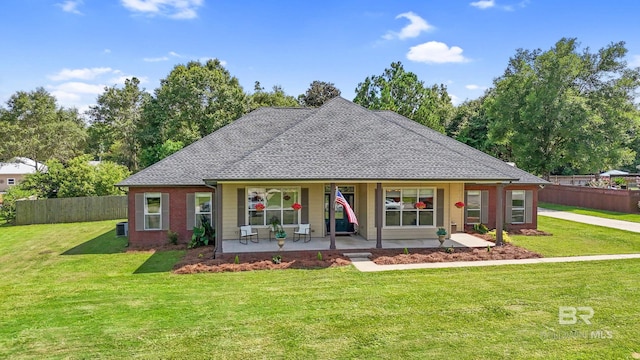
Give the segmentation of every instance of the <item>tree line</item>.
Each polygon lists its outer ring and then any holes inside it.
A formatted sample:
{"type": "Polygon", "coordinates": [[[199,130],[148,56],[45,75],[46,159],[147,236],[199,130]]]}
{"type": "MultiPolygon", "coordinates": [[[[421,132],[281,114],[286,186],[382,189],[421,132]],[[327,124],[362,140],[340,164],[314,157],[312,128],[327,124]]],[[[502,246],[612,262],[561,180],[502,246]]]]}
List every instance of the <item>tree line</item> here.
{"type": "MultiPolygon", "coordinates": [[[[379,75],[368,76],[356,86],[354,102],[371,109],[391,110],[503,160],[514,162],[520,167],[537,175],[591,173],[615,167],[624,167],[634,170],[639,163],[640,139],[637,134],[640,117],[636,99],[640,78],[640,69],[628,66],[624,59],[628,51],[623,42],[612,43],[595,52],[581,46],[575,38],[563,38],[547,50],[518,50],[509,60],[503,74],[494,79],[492,86],[479,98],[454,106],[444,84],[428,85],[414,73],[405,70],[401,62],[394,62],[379,75]]],[[[318,106],[341,93],[332,83],[314,80],[306,92],[296,97],[289,95],[278,85],[267,91],[256,80],[253,92],[246,92],[219,60],[203,62],[197,61],[176,65],[153,93],[147,92],[135,77],[125,81],[124,86],[106,87],[93,106],[84,114],[58,106],[55,98],[42,88],[29,92],[16,92],[0,110],[0,127],[2,134],[0,145],[0,161],[16,156],[28,157],[42,163],[54,159],[64,164],[83,154],[122,165],[133,174],[261,106],[318,106]]]]}

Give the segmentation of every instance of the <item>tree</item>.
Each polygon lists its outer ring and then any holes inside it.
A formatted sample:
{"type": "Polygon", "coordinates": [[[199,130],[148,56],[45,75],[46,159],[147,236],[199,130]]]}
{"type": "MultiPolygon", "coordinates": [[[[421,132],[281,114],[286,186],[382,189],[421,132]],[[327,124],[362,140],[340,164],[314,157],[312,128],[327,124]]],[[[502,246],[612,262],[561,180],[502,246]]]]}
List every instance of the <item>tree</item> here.
{"type": "Polygon", "coordinates": [[[90,117],[91,125],[89,129],[90,139],[88,149],[101,160],[109,160],[126,165],[132,171],[137,171],[139,167],[140,142],[136,135],[136,129],[140,125],[143,107],[152,96],[139,87],[140,81],[134,77],[126,80],[123,88],[111,87],[106,87],[104,93],[97,98],[97,104],[91,107],[87,113],[90,117]]]}
{"type": "Polygon", "coordinates": [[[311,83],[310,86],[305,93],[298,96],[298,100],[301,105],[309,107],[318,107],[322,106],[325,102],[335,97],[340,96],[341,92],[339,89],[337,89],[333,83],[325,82],[316,80],[311,83]]]}
{"type": "Polygon", "coordinates": [[[3,130],[0,158],[5,160],[16,156],[29,158],[39,163],[43,163],[49,159],[67,160],[81,153],[86,136],[86,132],[83,121],[79,116],[77,110],[58,107],[55,98],[42,88],[38,88],[34,91],[28,92],[20,91],[11,96],[7,103],[8,108],[0,110],[0,124],[3,130]]]}
{"type": "Polygon", "coordinates": [[[43,198],[54,198],[117,195],[125,193],[120,189],[113,186],[130,175],[129,170],[124,166],[108,161],[103,161],[96,166],[90,164],[91,155],[84,155],[72,159],[65,164],[55,159],[46,162],[47,170],[27,175],[17,187],[43,198]]]}
{"type": "Polygon", "coordinates": [[[141,161],[140,163],[142,167],[147,167],[159,161],[180,150],[184,147],[184,143],[170,140],[166,140],[164,143],[151,146],[144,149],[141,154],[141,161]]]}
{"type": "Polygon", "coordinates": [[[296,107],[300,106],[295,97],[285,94],[284,90],[279,85],[273,86],[273,87],[271,92],[265,92],[263,87],[261,87],[260,82],[256,81],[253,94],[249,95],[249,110],[251,111],[261,107],[296,107]]]}
{"type": "Polygon", "coordinates": [[[142,148],[146,148],[161,145],[170,140],[187,145],[230,123],[245,113],[248,102],[242,88],[239,84],[238,79],[234,77],[224,68],[219,60],[210,60],[203,64],[197,61],[190,62],[186,65],[176,65],[166,79],[161,80],[161,86],[155,90],[155,98],[145,104],[141,123],[138,129],[138,135],[142,148]]]}
{"type": "Polygon", "coordinates": [[[630,133],[638,126],[635,119],[637,110],[633,104],[634,92],[638,87],[640,76],[638,69],[628,69],[623,59],[627,51],[622,42],[609,45],[592,54],[588,48],[580,52],[576,40],[563,38],[548,51],[519,49],[510,60],[504,75],[494,81],[495,91],[487,100],[487,113],[490,118],[489,135],[493,142],[512,145],[513,159],[519,167],[547,178],[556,169],[567,167],[576,169],[582,172],[594,172],[632,161],[634,153],[630,148],[630,133]]]}
{"type": "Polygon", "coordinates": [[[426,88],[424,84],[414,73],[405,71],[400,62],[393,62],[390,68],[385,69],[383,74],[379,76],[372,75],[357,85],[354,102],[370,109],[383,110],[391,110],[417,122],[441,132],[445,132],[445,127],[453,113],[454,108],[445,85],[434,85],[426,88]]]}

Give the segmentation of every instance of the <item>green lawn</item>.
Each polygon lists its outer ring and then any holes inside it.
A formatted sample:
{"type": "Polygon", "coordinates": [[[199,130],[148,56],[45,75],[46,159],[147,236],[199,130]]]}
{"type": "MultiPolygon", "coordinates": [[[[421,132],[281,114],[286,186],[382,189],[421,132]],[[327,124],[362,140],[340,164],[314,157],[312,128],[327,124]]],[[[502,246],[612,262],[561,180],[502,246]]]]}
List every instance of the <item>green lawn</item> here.
{"type": "Polygon", "coordinates": [[[557,219],[543,216],[538,216],[538,229],[548,232],[555,236],[511,236],[514,244],[521,246],[540,253],[546,257],[555,256],[566,256],[631,253],[640,253],[640,234],[631,232],[557,219]]]}
{"type": "Polygon", "coordinates": [[[565,211],[574,213],[578,214],[587,215],[605,218],[627,221],[640,223],[640,214],[635,214],[621,213],[612,211],[593,209],[584,208],[554,204],[546,203],[539,203],[538,206],[542,208],[545,208],[553,210],[565,211]]]}
{"type": "MultiPolygon", "coordinates": [[[[122,253],[126,242],[114,236],[115,221],[93,223],[0,227],[0,358],[204,358],[281,358],[304,359],[398,358],[495,359],[504,358],[539,359],[556,358],[571,359],[616,358],[627,359],[640,350],[638,341],[640,309],[640,260],[368,273],[360,273],[352,267],[317,270],[295,270],[193,275],[174,275],[167,271],[183,253],[177,251],[158,253],[122,253]],[[590,324],[559,325],[558,314],[559,306],[590,307],[595,311],[590,324]]],[[[611,241],[607,235],[599,241],[611,241]]]]}

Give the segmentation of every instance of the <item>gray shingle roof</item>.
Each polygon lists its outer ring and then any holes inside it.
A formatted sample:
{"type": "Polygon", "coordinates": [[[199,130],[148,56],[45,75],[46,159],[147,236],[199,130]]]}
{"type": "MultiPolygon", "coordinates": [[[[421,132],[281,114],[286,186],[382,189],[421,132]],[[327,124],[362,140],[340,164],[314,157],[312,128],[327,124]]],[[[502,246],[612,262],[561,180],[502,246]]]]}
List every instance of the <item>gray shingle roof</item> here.
{"type": "Polygon", "coordinates": [[[246,115],[152,166],[133,175],[118,185],[125,186],[166,185],[203,185],[203,179],[222,181],[245,180],[430,180],[463,181],[514,181],[543,185],[545,181],[397,114],[389,111],[372,111],[339,97],[316,109],[284,108],[262,108],[246,115]]]}

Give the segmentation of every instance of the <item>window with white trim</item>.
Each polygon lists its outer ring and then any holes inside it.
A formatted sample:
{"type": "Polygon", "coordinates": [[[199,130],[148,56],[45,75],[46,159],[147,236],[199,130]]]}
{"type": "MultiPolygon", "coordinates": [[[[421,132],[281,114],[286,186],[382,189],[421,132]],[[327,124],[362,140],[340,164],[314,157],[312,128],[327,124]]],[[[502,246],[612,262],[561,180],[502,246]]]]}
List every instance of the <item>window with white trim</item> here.
{"type": "Polygon", "coordinates": [[[247,211],[248,219],[247,223],[250,225],[269,225],[273,217],[279,218],[281,225],[298,225],[300,220],[299,217],[299,211],[292,208],[293,203],[300,203],[300,195],[301,191],[299,187],[278,187],[262,188],[257,187],[253,188],[247,188],[247,211]]]}
{"type": "Polygon", "coordinates": [[[435,224],[436,213],[435,215],[435,189],[431,188],[395,188],[393,189],[385,189],[385,226],[392,227],[426,226],[433,227],[435,224]]]}
{"type": "Polygon", "coordinates": [[[7,178],[7,185],[11,186],[16,184],[15,178],[7,178]]]}
{"type": "Polygon", "coordinates": [[[209,224],[212,224],[212,193],[195,193],[195,226],[198,227],[202,226],[202,220],[203,216],[208,219],[209,224]]]}
{"type": "Polygon", "coordinates": [[[521,224],[525,222],[525,190],[511,190],[511,224],[521,224]]]}
{"type": "Polygon", "coordinates": [[[162,206],[161,193],[145,193],[144,204],[144,230],[162,230],[162,220],[161,212],[162,206]]]}
{"type": "Polygon", "coordinates": [[[467,190],[466,193],[467,203],[465,204],[466,212],[466,224],[477,224],[481,223],[481,218],[482,198],[480,190],[467,190]]]}

